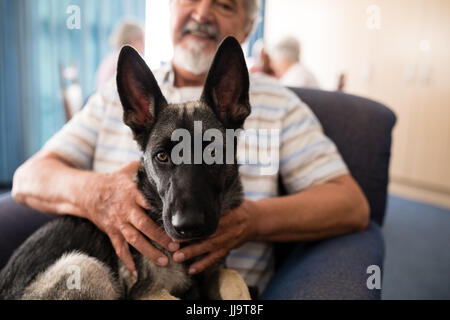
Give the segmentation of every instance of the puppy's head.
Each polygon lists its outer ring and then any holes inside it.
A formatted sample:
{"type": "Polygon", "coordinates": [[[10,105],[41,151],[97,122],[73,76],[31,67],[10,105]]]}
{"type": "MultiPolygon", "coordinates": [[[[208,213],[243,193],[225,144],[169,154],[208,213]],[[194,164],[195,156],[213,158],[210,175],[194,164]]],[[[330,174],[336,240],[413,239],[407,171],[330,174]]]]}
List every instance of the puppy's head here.
{"type": "Polygon", "coordinates": [[[136,51],[129,46],[123,47],[119,57],[117,77],[117,87],[124,111],[124,121],[131,129],[135,139],[143,152],[142,166],[148,180],[148,185],[160,198],[162,205],[161,212],[164,229],[173,239],[184,240],[207,237],[216,231],[220,216],[223,212],[239,205],[242,195],[236,159],[237,135],[230,135],[231,131],[241,128],[250,111],[248,92],[249,88],[248,72],[240,44],[233,37],[228,37],[220,45],[206,80],[201,100],[179,104],[169,104],[163,95],[151,71],[136,51]],[[227,154],[232,155],[231,162],[227,154]]]}

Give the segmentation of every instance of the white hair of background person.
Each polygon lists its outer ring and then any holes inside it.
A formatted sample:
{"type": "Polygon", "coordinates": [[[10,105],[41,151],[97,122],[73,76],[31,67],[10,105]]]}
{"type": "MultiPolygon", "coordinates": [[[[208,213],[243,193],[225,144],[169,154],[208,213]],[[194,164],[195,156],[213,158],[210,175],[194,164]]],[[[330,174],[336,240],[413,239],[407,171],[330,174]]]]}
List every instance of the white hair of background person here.
{"type": "Polygon", "coordinates": [[[276,43],[271,52],[275,60],[286,60],[295,63],[300,62],[301,47],[299,42],[296,38],[292,37],[287,37],[276,43]]]}
{"type": "Polygon", "coordinates": [[[129,44],[139,40],[143,41],[144,37],[144,28],[139,22],[131,20],[125,20],[116,26],[110,37],[110,42],[112,46],[118,49],[127,44],[129,44]]]}
{"type": "Polygon", "coordinates": [[[143,26],[138,21],[131,19],[126,19],[117,24],[112,33],[109,40],[114,50],[107,55],[102,61],[96,73],[96,88],[99,88],[109,81],[115,74],[117,69],[117,62],[120,48],[125,45],[131,45],[142,54],[144,50],[145,32],[143,26]]]}
{"type": "Polygon", "coordinates": [[[275,45],[271,51],[272,60],[275,62],[273,67],[275,72],[276,73],[280,83],[285,86],[292,87],[321,88],[315,76],[310,70],[300,63],[301,53],[301,49],[300,42],[294,37],[285,37],[277,43],[275,45]]]}

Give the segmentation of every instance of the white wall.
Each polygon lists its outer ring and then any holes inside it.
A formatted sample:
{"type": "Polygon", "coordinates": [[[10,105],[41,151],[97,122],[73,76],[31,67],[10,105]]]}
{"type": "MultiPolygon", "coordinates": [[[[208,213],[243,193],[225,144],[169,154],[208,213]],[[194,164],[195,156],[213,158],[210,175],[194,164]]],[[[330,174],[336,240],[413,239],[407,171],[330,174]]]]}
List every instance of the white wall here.
{"type": "Polygon", "coordinates": [[[169,0],[147,0],[146,5],[146,42],[145,57],[147,62],[152,70],[159,68],[162,61],[169,61],[173,55],[173,48],[171,43],[170,30],[169,0]]]}

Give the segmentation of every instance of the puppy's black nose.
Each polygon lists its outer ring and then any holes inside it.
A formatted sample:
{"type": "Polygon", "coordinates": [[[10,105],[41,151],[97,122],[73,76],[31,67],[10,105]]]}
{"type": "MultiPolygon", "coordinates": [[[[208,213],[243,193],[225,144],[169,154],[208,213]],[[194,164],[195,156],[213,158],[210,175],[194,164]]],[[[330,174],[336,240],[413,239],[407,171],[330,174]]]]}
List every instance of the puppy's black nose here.
{"type": "Polygon", "coordinates": [[[205,215],[198,213],[180,212],[176,212],[172,217],[171,221],[174,228],[176,232],[182,236],[187,238],[200,237],[204,233],[205,229],[205,215]]]}

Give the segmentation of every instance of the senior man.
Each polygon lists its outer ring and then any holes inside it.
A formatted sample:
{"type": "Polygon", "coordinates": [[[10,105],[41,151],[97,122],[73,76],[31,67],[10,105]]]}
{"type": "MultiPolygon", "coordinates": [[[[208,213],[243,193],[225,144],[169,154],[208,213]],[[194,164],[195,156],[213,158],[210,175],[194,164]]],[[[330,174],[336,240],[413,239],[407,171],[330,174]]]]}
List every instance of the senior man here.
{"type": "MultiPolygon", "coordinates": [[[[18,169],[14,177],[12,194],[15,200],[39,211],[80,216],[91,220],[108,235],[119,257],[131,271],[136,270],[128,247],[132,245],[149,259],[162,266],[167,265],[169,259],[146,241],[144,235],[171,251],[176,262],[184,261],[195,256],[205,255],[191,266],[189,272],[195,275],[228,253],[227,264],[241,273],[249,286],[258,288],[262,298],[277,299],[320,298],[372,298],[378,296],[366,288],[365,261],[372,261],[371,248],[358,247],[359,241],[380,232],[369,223],[369,208],[364,195],[349,173],[335,146],[323,133],[319,123],[307,106],[288,90],[269,79],[252,77],[250,92],[252,112],[245,124],[245,128],[280,129],[279,172],[262,175],[256,166],[244,165],[240,169],[246,199],[240,208],[226,214],[235,221],[232,225],[221,223],[216,233],[203,242],[180,249],[179,244],[171,239],[146,216],[142,208],[147,207],[133,180],[141,156],[129,130],[121,121],[122,111],[114,80],[92,97],[84,108],[34,156],[18,169]],[[314,243],[315,247],[301,245],[275,276],[272,242],[291,242],[314,243]],[[289,196],[278,197],[278,184],[280,175],[289,196]],[[346,251],[350,243],[357,247],[350,246],[351,254],[346,251]]],[[[174,47],[174,56],[171,64],[163,69],[156,71],[155,75],[166,98],[173,103],[199,99],[206,74],[218,45],[226,35],[233,35],[242,43],[250,33],[257,14],[257,0],[171,0],[171,34],[174,47]]],[[[3,218],[0,223],[3,229],[15,229],[5,223],[3,218]]],[[[33,228],[42,223],[41,219],[33,228]]]]}

